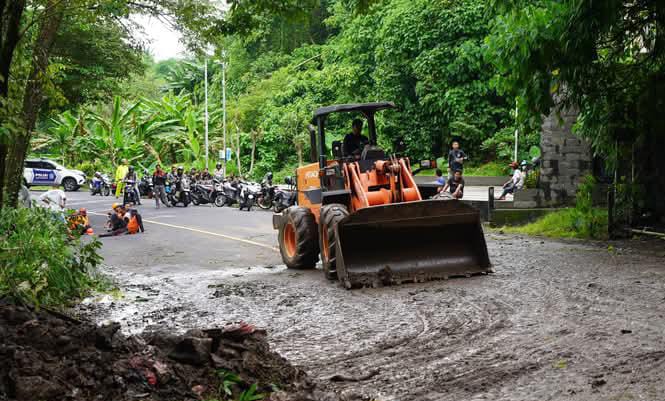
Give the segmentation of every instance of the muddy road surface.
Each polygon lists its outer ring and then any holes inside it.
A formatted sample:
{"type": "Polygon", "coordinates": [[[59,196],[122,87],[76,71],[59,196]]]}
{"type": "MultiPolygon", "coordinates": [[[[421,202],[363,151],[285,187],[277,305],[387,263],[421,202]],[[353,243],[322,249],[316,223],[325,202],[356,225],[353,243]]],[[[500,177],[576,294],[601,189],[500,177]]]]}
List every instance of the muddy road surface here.
{"type": "MultiPolygon", "coordinates": [[[[153,204],[142,206],[147,232],[142,235],[104,239],[105,270],[118,284],[121,294],[102,295],[86,301],[80,312],[101,321],[109,319],[120,321],[124,332],[133,333],[154,328],[170,328],[179,331],[243,320],[268,329],[271,347],[332,390],[381,401],[433,400],[662,400],[665,388],[665,249],[657,244],[638,251],[632,245],[566,242],[488,233],[489,254],[497,272],[491,275],[394,287],[348,291],[326,280],[320,271],[290,271],[281,266],[269,213],[258,211],[249,213],[227,208],[190,207],[155,211],[153,204]]],[[[111,201],[90,203],[88,194],[76,194],[70,202],[99,212],[111,201]]],[[[104,218],[95,215],[92,222],[100,228],[104,218]]]]}

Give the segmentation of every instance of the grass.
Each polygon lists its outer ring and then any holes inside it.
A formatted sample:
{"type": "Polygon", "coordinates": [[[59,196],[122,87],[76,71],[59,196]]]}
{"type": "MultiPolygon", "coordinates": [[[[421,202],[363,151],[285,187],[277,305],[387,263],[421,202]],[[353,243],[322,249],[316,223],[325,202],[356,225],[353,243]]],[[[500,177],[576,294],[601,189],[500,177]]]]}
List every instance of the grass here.
{"type": "Polygon", "coordinates": [[[541,236],[554,238],[607,239],[607,210],[600,208],[593,208],[589,214],[583,214],[574,208],[569,208],[556,211],[546,215],[534,222],[522,226],[506,227],[501,228],[504,232],[511,233],[541,236]]]}

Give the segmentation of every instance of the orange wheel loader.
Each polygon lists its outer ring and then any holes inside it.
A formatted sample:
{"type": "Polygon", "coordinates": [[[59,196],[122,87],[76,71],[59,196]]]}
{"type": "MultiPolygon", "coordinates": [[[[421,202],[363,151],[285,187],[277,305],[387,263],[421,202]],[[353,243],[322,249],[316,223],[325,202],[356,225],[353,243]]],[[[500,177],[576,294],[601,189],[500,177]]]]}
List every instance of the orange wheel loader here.
{"type": "Polygon", "coordinates": [[[390,102],[337,105],[316,109],[313,122],[317,125],[310,130],[312,163],[298,168],[296,172],[297,204],[273,216],[273,227],[277,229],[281,255],[287,267],[296,269],[313,268],[320,258],[325,276],[332,280],[338,279],[346,288],[387,285],[492,272],[478,210],[457,200],[423,200],[413,177],[409,159],[387,155],[376,143],[375,112],[396,107],[390,102]],[[369,135],[368,142],[361,154],[345,155],[340,142],[332,142],[332,157],[328,157],[325,138],[325,122],[330,113],[352,112],[361,114],[366,119],[369,135]]]}

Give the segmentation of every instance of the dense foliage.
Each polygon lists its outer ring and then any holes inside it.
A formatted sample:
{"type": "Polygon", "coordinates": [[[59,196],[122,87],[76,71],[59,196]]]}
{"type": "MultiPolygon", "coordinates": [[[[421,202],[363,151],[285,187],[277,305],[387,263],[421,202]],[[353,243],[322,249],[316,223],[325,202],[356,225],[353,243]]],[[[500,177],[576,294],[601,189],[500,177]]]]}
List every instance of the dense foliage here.
{"type": "MultiPolygon", "coordinates": [[[[211,154],[215,157],[222,147],[221,94],[221,67],[226,62],[228,101],[227,146],[233,149],[232,171],[259,176],[269,170],[291,172],[295,165],[308,161],[309,142],[307,128],[314,109],[327,104],[384,100],[394,101],[400,110],[379,115],[380,143],[390,150],[398,139],[406,141],[408,154],[415,158],[444,156],[452,139],[461,139],[474,164],[495,160],[504,162],[512,158],[514,123],[514,100],[498,95],[491,82],[496,72],[485,61],[483,42],[489,31],[493,11],[482,0],[424,1],[389,0],[380,2],[312,1],[292,9],[286,1],[274,11],[269,4],[235,2],[223,25],[224,35],[211,38],[216,54],[208,61],[210,113],[211,154]]],[[[148,68],[148,72],[163,82],[164,98],[145,100],[137,93],[115,111],[132,115],[121,122],[124,139],[91,141],[84,138],[101,134],[99,105],[91,105],[60,115],[44,126],[39,140],[33,142],[35,151],[60,155],[63,147],[74,145],[77,151],[70,163],[93,162],[95,158],[116,162],[120,153],[149,165],[153,161],[201,165],[203,138],[203,59],[184,61],[168,61],[148,68]],[[71,142],[61,140],[61,133],[71,133],[71,142]]],[[[328,140],[341,139],[349,130],[351,116],[335,116],[330,120],[328,140]]],[[[524,131],[520,157],[526,158],[529,147],[539,141],[536,130],[524,131]]]]}
{"type": "Polygon", "coordinates": [[[15,209],[3,208],[0,212],[0,284],[0,298],[8,296],[35,305],[61,305],[84,296],[91,290],[100,288],[100,282],[95,276],[94,269],[102,259],[96,252],[102,244],[96,240],[80,242],[78,236],[69,232],[66,225],[60,221],[58,216],[47,208],[21,208],[15,209]]]}

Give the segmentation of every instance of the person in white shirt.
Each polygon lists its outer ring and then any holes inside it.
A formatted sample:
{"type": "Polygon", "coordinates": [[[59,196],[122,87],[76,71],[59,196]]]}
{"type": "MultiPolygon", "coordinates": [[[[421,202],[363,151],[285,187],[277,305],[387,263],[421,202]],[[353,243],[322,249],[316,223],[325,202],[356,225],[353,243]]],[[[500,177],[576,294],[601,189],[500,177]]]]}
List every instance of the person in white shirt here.
{"type": "Polygon", "coordinates": [[[517,162],[513,162],[509,165],[513,170],[513,174],[510,180],[507,181],[503,186],[503,191],[501,195],[497,200],[505,200],[506,194],[514,194],[515,191],[523,188],[525,180],[524,174],[522,172],[517,162]]]}
{"type": "Polygon", "coordinates": [[[57,212],[65,212],[67,198],[65,194],[62,190],[54,189],[56,190],[50,190],[46,192],[39,197],[40,206],[45,207],[57,212]]]}

